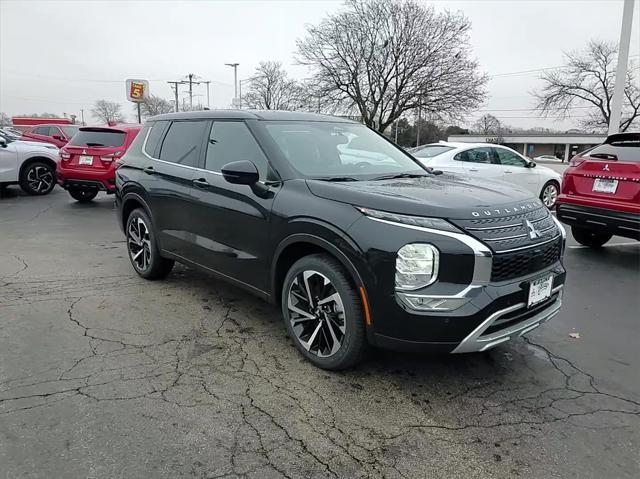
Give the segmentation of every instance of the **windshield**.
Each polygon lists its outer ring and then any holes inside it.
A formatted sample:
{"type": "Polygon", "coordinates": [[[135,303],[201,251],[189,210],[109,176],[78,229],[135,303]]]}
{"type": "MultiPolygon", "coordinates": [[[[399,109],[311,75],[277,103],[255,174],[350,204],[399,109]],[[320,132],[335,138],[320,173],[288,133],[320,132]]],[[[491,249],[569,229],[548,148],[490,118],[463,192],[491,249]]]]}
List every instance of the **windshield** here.
{"type": "Polygon", "coordinates": [[[427,145],[414,150],[411,153],[413,156],[421,158],[431,158],[451,150],[453,149],[453,147],[442,145],[427,145]]]}
{"type": "Polygon", "coordinates": [[[66,136],[70,138],[78,132],[79,128],[78,126],[60,126],[60,127],[66,136]]]}
{"type": "Polygon", "coordinates": [[[310,122],[297,121],[293,122],[270,121],[265,123],[268,132],[292,166],[302,175],[308,178],[329,178],[370,179],[383,175],[414,174],[426,174],[425,170],[399,149],[363,125],[354,123],[310,122]]]}
{"type": "Polygon", "coordinates": [[[121,131],[102,129],[80,129],[69,142],[69,145],[74,146],[103,147],[118,147],[123,145],[125,141],[125,133],[121,131]]]}

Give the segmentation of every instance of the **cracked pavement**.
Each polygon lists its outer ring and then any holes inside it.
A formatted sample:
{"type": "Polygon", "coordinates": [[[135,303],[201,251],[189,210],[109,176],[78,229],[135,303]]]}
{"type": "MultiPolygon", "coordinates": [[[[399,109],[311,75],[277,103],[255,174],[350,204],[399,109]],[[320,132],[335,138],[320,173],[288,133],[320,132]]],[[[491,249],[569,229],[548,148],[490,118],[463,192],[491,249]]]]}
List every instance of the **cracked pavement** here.
{"type": "Polygon", "coordinates": [[[0,201],[0,477],[131,478],[263,478],[576,477],[638,477],[640,473],[640,375],[639,370],[640,246],[611,247],[600,251],[569,249],[565,258],[569,276],[561,315],[521,340],[484,354],[452,356],[421,356],[373,350],[359,368],[337,374],[316,369],[302,359],[288,339],[277,309],[242,291],[195,270],[178,266],[166,281],[150,282],[138,278],[130,266],[112,207],[112,198],[101,195],[92,204],[79,205],[60,189],[45,197],[27,197],[12,187],[0,201]],[[568,337],[576,329],[582,339],[568,337]]]}

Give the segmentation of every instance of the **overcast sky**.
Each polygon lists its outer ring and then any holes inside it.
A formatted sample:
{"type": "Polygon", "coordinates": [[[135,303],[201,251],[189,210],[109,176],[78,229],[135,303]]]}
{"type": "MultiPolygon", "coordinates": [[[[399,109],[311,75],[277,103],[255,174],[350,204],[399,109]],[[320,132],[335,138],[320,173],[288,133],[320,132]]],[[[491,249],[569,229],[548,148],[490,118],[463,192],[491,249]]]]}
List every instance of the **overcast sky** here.
{"type": "MultiPolygon", "coordinates": [[[[0,110],[12,115],[48,112],[78,114],[84,108],[86,121],[91,121],[90,108],[96,99],[106,99],[121,102],[130,120],[134,118],[131,104],[126,101],[124,79],[129,78],[149,79],[151,93],[170,99],[173,95],[167,80],[180,80],[189,72],[212,82],[211,107],[228,108],[233,96],[233,71],[223,63],[239,62],[239,79],[248,78],[260,60],[280,60],[295,77],[304,77],[305,71],[294,63],[296,40],[305,34],[305,24],[316,24],[327,14],[342,7],[342,1],[268,1],[116,1],[108,2],[0,0],[0,110]]],[[[437,9],[461,10],[472,22],[471,46],[484,72],[493,75],[558,66],[563,63],[563,52],[584,48],[591,37],[618,42],[623,0],[451,1],[430,1],[437,9]]],[[[490,97],[484,106],[467,123],[485,112],[495,114],[507,124],[524,127],[535,126],[564,129],[571,128],[577,119],[562,122],[540,119],[529,110],[533,102],[528,92],[540,84],[536,73],[493,77],[488,84],[490,97]]],[[[637,0],[635,7],[631,54],[637,66],[640,52],[640,4],[637,0]]],[[[197,99],[206,104],[206,88],[196,86],[197,99]]]]}

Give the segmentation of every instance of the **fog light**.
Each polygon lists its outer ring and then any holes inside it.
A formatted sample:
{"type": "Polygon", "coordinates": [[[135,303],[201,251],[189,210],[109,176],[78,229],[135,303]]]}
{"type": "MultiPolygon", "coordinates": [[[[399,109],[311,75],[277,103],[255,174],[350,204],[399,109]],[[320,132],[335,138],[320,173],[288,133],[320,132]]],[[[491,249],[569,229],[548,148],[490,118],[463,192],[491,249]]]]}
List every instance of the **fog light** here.
{"type": "Polygon", "coordinates": [[[451,311],[459,308],[468,302],[469,298],[464,297],[460,298],[432,297],[399,293],[397,293],[399,298],[409,307],[416,310],[431,311],[451,311]]]}
{"type": "Polygon", "coordinates": [[[395,280],[397,290],[416,290],[428,286],[436,280],[439,267],[439,252],[433,245],[421,243],[412,243],[404,246],[397,252],[395,280]]]}

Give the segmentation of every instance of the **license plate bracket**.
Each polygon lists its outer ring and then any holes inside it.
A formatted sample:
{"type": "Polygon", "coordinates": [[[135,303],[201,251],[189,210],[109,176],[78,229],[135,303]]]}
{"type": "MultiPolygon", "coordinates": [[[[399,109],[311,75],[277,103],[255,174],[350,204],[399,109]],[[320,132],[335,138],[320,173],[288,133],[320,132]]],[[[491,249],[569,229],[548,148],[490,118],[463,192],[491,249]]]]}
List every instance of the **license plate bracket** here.
{"type": "Polygon", "coordinates": [[[553,275],[548,275],[532,280],[529,284],[527,307],[533,306],[548,299],[551,295],[553,286],[553,275]]]}
{"type": "Polygon", "coordinates": [[[618,180],[610,179],[596,178],[594,181],[592,191],[613,194],[616,192],[618,184],[618,180]]]}

